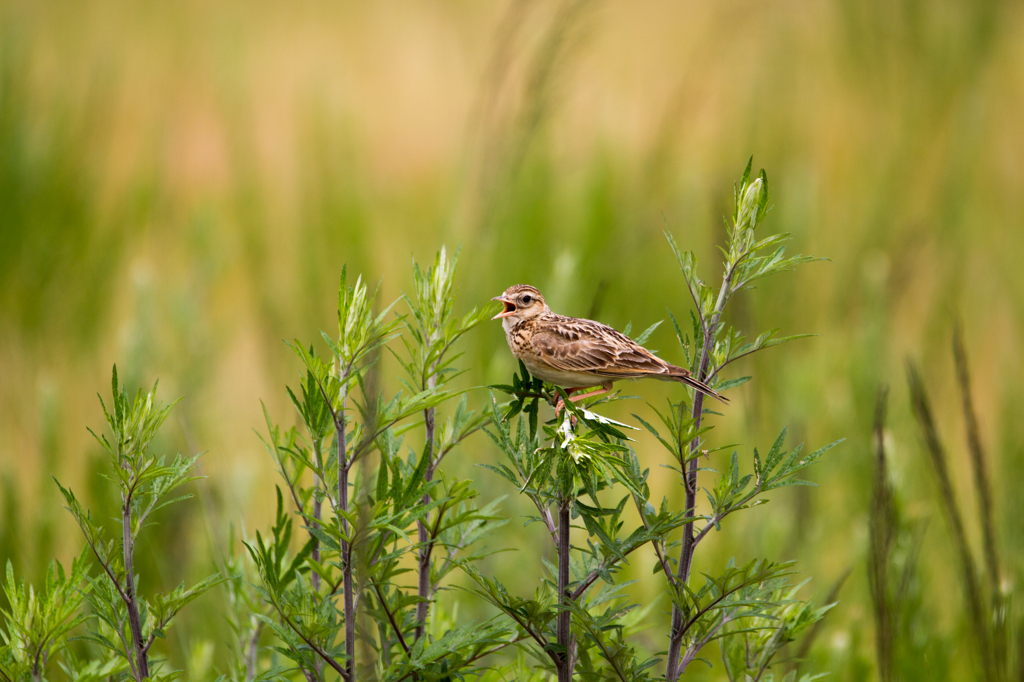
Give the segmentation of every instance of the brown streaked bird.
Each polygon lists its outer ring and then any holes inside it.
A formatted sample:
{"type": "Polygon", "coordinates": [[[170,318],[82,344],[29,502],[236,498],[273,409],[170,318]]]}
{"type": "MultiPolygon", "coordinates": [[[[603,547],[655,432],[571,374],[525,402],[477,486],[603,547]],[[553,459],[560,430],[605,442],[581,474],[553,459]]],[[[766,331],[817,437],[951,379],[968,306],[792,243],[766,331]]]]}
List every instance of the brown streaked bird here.
{"type": "Polygon", "coordinates": [[[531,375],[564,388],[569,395],[586,387],[601,386],[598,390],[570,397],[573,402],[609,392],[615,380],[649,378],[684,383],[727,404],[729,400],[692,376],[689,370],[666,362],[618,331],[598,322],[555,314],[549,308],[540,292],[534,286],[519,284],[508,288],[502,295],[494,298],[503,304],[503,310],[491,319],[501,319],[507,342],[513,354],[522,361],[531,375]]]}

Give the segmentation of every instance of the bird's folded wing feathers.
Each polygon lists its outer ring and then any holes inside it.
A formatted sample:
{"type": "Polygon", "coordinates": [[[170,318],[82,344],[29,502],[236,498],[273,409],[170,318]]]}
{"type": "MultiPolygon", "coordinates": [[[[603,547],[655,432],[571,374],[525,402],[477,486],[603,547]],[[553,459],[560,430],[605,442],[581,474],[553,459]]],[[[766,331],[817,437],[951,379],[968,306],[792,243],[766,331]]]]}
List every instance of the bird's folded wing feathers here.
{"type": "Polygon", "coordinates": [[[558,370],[570,372],[584,372],[611,378],[618,377],[624,378],[647,375],[668,374],[669,365],[614,329],[593,321],[563,318],[556,324],[544,325],[532,335],[531,344],[540,359],[558,370]]]}

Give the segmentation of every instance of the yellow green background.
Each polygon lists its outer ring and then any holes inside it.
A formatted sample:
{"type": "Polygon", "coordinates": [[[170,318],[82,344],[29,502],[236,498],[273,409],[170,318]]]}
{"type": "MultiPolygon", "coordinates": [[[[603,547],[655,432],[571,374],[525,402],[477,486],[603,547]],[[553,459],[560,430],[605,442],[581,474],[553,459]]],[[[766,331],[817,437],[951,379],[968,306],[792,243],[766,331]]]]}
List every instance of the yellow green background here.
{"type": "MultiPolygon", "coordinates": [[[[260,400],[282,424],[296,420],[283,386],[296,383],[299,362],[281,340],[317,341],[320,329],[331,331],[340,267],[381,283],[381,303],[411,291],[410,260],[429,262],[441,244],[460,251],[456,313],[483,305],[514,282],[538,286],[556,311],[639,330],[672,313],[688,319],[689,297],[662,230],[697,255],[708,283],[716,283],[733,186],[749,156],[769,174],[774,208],[762,229],[793,234],[790,250],[830,258],[768,280],[735,302],[727,318],[744,331],[818,334],[745,361],[731,376],[752,374],[710,434],[710,444],[766,449],[782,427],[812,447],[847,438],[808,474],[820,487],[782,490],[767,507],[739,514],[701,546],[695,570],[717,571],[729,557],[792,559],[811,581],[801,593],[819,600],[852,568],[804,669],[842,680],[874,679],[873,625],[865,571],[872,469],[870,431],[876,390],[890,385],[892,472],[909,516],[927,523],[921,564],[918,638],[931,657],[920,662],[919,679],[967,679],[974,675],[952,548],[907,399],[904,360],[911,357],[922,366],[975,548],[980,537],[950,349],[954,321],[962,320],[983,440],[990,458],[1007,590],[1019,582],[1024,540],[1020,485],[1024,464],[1021,374],[1024,231],[1024,6],[1003,1],[893,0],[610,2],[263,2],[72,2],[0,1],[0,560],[33,577],[52,556],[68,562],[83,544],[49,477],[55,473],[97,509],[113,504],[101,478],[102,453],[85,428],[103,425],[96,392],[107,393],[112,364],[136,387],[160,378],[164,398],[183,396],[157,445],[169,453],[206,451],[195,499],[165,515],[139,551],[143,590],[210,573],[232,524],[250,533],[269,524],[275,498],[273,465],[253,430],[263,430],[260,400]]],[[[491,543],[518,548],[485,564],[508,585],[532,592],[548,542],[540,528],[520,523],[528,505],[496,476],[476,465],[499,456],[481,433],[442,466],[449,476],[473,477],[484,501],[503,495],[510,522],[491,543]]],[[[212,679],[226,639],[216,590],[187,610],[167,649],[192,680],[212,679]]],[[[514,366],[496,321],[476,329],[462,345],[465,388],[507,381],[514,366]]],[[[651,437],[636,445],[658,492],[681,506],[683,491],[651,437]]],[[[621,386],[641,398],[608,410],[624,421],[679,393],[680,387],[651,382],[621,386]]],[[[647,553],[633,563],[634,593],[649,603],[663,588],[647,553]]],[[[636,641],[653,651],[664,646],[666,599],[636,641]]],[[[648,342],[671,362],[684,359],[667,323],[648,342]]],[[[385,391],[399,390],[397,361],[382,357],[385,391]]],[[[692,676],[722,679],[715,657],[692,676]]],[[[474,388],[469,403],[482,407],[487,391],[474,388]]]]}

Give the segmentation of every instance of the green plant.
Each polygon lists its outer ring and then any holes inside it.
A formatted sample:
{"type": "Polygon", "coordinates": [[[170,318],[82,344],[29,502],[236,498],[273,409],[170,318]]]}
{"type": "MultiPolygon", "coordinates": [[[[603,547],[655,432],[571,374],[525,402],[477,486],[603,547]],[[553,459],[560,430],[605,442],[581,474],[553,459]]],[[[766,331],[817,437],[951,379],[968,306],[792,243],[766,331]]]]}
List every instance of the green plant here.
{"type": "Polygon", "coordinates": [[[445,577],[457,566],[476,557],[462,557],[464,550],[501,522],[494,514],[495,501],[481,509],[473,502],[477,495],[468,482],[439,477],[438,465],[449,452],[480,428],[484,420],[468,409],[465,396],[459,399],[446,423],[437,428],[437,409],[459,397],[445,387],[453,373],[451,349],[456,341],[484,317],[475,310],[458,320],[452,316],[452,293],[455,265],[442,250],[426,273],[413,264],[417,298],[405,298],[411,314],[386,322],[394,303],[375,315],[372,311],[374,297],[360,278],[349,287],[343,273],[338,304],[338,336],[322,335],[331,354],[330,362],[318,356],[311,345],[291,344],[305,368],[300,391],[288,391],[303,423],[304,433],[278,427],[268,418],[266,443],[308,536],[299,551],[289,551],[294,528],[278,492],[278,519],[265,541],[261,533],[247,546],[261,578],[260,591],[274,615],[256,614],[284,644],[279,650],[296,664],[307,679],[324,680],[328,670],[348,682],[367,676],[385,680],[442,679],[471,670],[481,658],[509,644],[509,628],[499,620],[453,627],[432,637],[427,611],[445,577]],[[398,358],[409,377],[409,395],[399,393],[389,400],[373,392],[370,374],[381,349],[402,331],[408,358],[398,358]],[[420,424],[424,426],[423,449],[402,454],[405,435],[420,424]],[[414,591],[401,584],[410,557],[415,562],[417,579],[414,591]],[[370,620],[366,628],[358,623],[362,614],[370,620]],[[331,515],[321,513],[325,501],[331,515]]]}
{"type": "Polygon", "coordinates": [[[237,546],[233,529],[227,540],[227,545],[221,573],[224,577],[228,611],[226,619],[233,637],[229,651],[231,657],[224,677],[233,682],[249,682],[260,679],[275,679],[272,665],[260,671],[260,644],[266,630],[264,618],[270,614],[270,607],[265,604],[261,594],[254,585],[259,578],[247,552],[237,546]]]}
{"type": "MultiPolygon", "coordinates": [[[[787,256],[784,244],[790,236],[786,232],[758,239],[755,232],[769,211],[769,188],[766,174],[762,169],[756,178],[751,178],[752,158],[748,163],[734,192],[732,217],[728,224],[721,285],[716,294],[698,275],[696,258],[692,252],[680,252],[671,236],[667,235],[684,277],[695,311],[691,313],[692,336],[684,333],[673,316],[676,334],[694,376],[722,392],[745,383],[750,377],[723,380],[719,374],[733,362],[764,349],[806,336],[776,337],[778,330],[769,330],[748,341],[742,333],[723,322],[723,313],[735,295],[761,279],[816,259],[809,256],[787,256]]],[[[684,526],[675,573],[666,571],[670,592],[674,594],[666,677],[671,682],[677,678],[690,658],[685,652],[702,646],[701,640],[687,640],[687,614],[694,609],[685,587],[689,581],[697,545],[712,528],[718,529],[725,516],[757,503],[756,497],[771,488],[803,483],[791,475],[814,461],[833,444],[813,453],[805,459],[799,459],[799,447],[783,460],[778,458],[783,436],[779,437],[763,467],[755,449],[754,476],[739,478],[736,456],[731,459],[730,468],[709,491],[712,513],[701,517],[705,525],[697,530],[696,500],[699,487],[699,458],[703,454],[701,444],[706,433],[704,395],[696,392],[688,406],[685,400],[670,404],[669,411],[660,418],[672,437],[664,441],[653,428],[648,427],[673,454],[685,487],[687,513],[695,518],[684,526]],[[782,464],[781,470],[773,473],[771,466],[782,464]]]]}
{"type": "Polygon", "coordinates": [[[654,660],[636,660],[636,652],[624,642],[625,622],[636,605],[627,604],[613,578],[633,552],[685,523],[685,515],[663,504],[657,513],[649,502],[648,471],[640,469],[639,460],[625,443],[626,439],[617,424],[573,404],[561,389],[553,388],[530,376],[522,364],[511,385],[493,387],[515,395],[511,407],[501,410],[492,400],[492,437],[509,463],[489,466],[530,499],[538,514],[530,520],[544,524],[555,550],[555,563],[546,566],[552,577],[542,581],[533,599],[511,595],[499,579],[487,577],[467,566],[478,585],[478,593],[509,616],[519,627],[518,641],[539,664],[554,671],[560,681],[570,680],[578,666],[582,674],[593,673],[602,658],[624,679],[648,679],[654,660]],[[564,398],[566,416],[537,427],[537,415],[541,398],[554,405],[560,397],[564,398]],[[571,541],[572,519],[581,520],[592,538],[585,547],[577,546],[575,558],[571,541]],[[644,524],[622,538],[626,505],[633,502],[644,524]],[[614,489],[618,483],[627,493],[609,507],[599,499],[603,491],[614,489]],[[510,417],[522,411],[526,413],[514,428],[510,417]],[[591,590],[598,581],[606,584],[591,590]]]}
{"type": "MultiPolygon", "coordinates": [[[[665,678],[673,681],[715,641],[731,681],[773,679],[772,665],[785,646],[820,621],[826,611],[796,597],[802,584],[791,585],[792,564],[751,557],[705,573],[702,585],[690,580],[696,547],[733,513],[762,504],[773,489],[806,483],[797,477],[832,446],[804,455],[801,445],[787,451],[785,429],[763,456],[754,448],[751,473],[743,473],[735,450],[712,483],[704,485],[707,508],[697,509],[699,459],[719,450],[704,447],[710,430],[701,394],[671,403],[652,420],[633,415],[666,450],[686,489],[683,509],[654,498],[628,427],[595,412],[618,395],[573,404],[563,390],[530,376],[522,363],[510,384],[491,387],[512,397],[507,405],[472,410],[467,395],[453,389],[458,342],[487,316],[479,309],[455,316],[454,281],[457,262],[442,249],[428,269],[413,263],[414,293],[376,311],[376,291],[342,273],[337,304],[337,335],[321,333],[322,344],[288,343],[302,365],[298,386],[286,388],[300,425],[279,427],[264,407],[266,433],[260,436],[281,477],[272,527],[244,540],[245,554],[236,554],[232,536],[219,573],[191,588],[140,598],[133,554],[139,534],[181,486],[195,479],[196,458],[163,459],[150,454],[151,443],[173,406],[157,403],[154,390],[131,397],[113,372],[111,409],[101,401],[112,436],[95,436],[108,454],[110,476],[120,495],[120,539],[114,540],[68,489],[60,488],[102,571],[90,578],[78,561],[70,579],[54,578],[41,603],[84,583],[77,597],[41,620],[10,573],[8,631],[19,633],[0,658],[17,675],[41,676],[46,660],[83,619],[77,608],[87,598],[95,618],[87,638],[102,654],[82,663],[69,654],[63,667],[73,680],[176,678],[150,652],[179,610],[210,587],[225,581],[232,655],[222,680],[430,680],[518,678],[655,680],[660,654],[641,647],[631,637],[647,625],[650,608],[630,602],[621,573],[636,553],[650,547],[656,557],[655,574],[664,573],[673,616],[665,678]],[[445,476],[444,458],[485,429],[505,459],[489,466],[529,501],[550,540],[553,560],[537,567],[538,583],[532,597],[518,597],[505,586],[503,576],[485,574],[478,561],[490,551],[475,545],[505,522],[496,512],[500,497],[482,503],[470,482],[445,476]],[[461,623],[440,598],[457,568],[469,578],[473,593],[498,612],[477,622],[461,623]],[[385,348],[402,366],[404,388],[388,399],[377,389],[385,348]],[[541,424],[541,405],[562,402],[565,413],[541,424]],[[491,655],[513,647],[513,662],[494,666],[491,655]],[[392,317],[396,304],[404,301],[409,313],[392,317]],[[57,632],[48,642],[37,633],[57,632]]],[[[692,338],[672,322],[693,374],[724,392],[750,378],[722,379],[721,370],[744,356],[789,340],[766,331],[750,343],[723,322],[723,311],[734,294],[762,277],[810,259],[784,256],[784,234],[756,240],[753,233],[767,211],[767,177],[750,178],[749,163],[736,192],[722,287],[716,294],[697,278],[693,254],[681,254],[669,236],[694,303],[692,338]]],[[[635,337],[643,344],[659,322],[635,337]]]]}
{"type": "MultiPolygon", "coordinates": [[[[968,632],[973,642],[972,650],[983,679],[992,682],[1010,679],[1015,623],[1013,619],[1011,590],[1002,584],[992,511],[992,492],[970,388],[970,376],[961,333],[958,326],[953,333],[953,352],[967,437],[967,446],[978,507],[977,522],[982,533],[984,571],[980,571],[968,540],[966,526],[947,461],[946,451],[938,431],[925,385],[917,366],[908,359],[906,368],[912,409],[922,435],[929,465],[935,475],[941,509],[949,527],[964,604],[970,623],[968,632]]],[[[880,661],[880,668],[887,663],[880,661]]]]}
{"type": "Polygon", "coordinates": [[[919,575],[919,558],[926,525],[910,518],[898,490],[891,480],[889,457],[886,446],[886,418],[888,402],[888,390],[883,388],[877,395],[873,432],[874,458],[874,476],[870,513],[870,541],[867,564],[867,570],[875,627],[875,655],[879,677],[882,682],[909,678],[910,666],[900,665],[904,661],[919,661],[927,658],[929,653],[921,645],[920,638],[913,636],[914,628],[920,628],[921,614],[921,591],[919,575]]]}
{"type": "MultiPolygon", "coordinates": [[[[777,678],[769,669],[775,658],[785,646],[816,625],[835,604],[831,603],[815,609],[812,603],[799,600],[795,596],[804,583],[793,586],[787,583],[784,572],[789,566],[765,566],[760,570],[767,575],[763,579],[756,575],[759,561],[740,570],[739,574],[746,586],[737,591],[736,605],[722,627],[721,645],[723,664],[731,682],[753,682],[781,679],[787,682],[797,682],[798,671],[792,670],[777,678]],[[749,578],[753,573],[756,584],[749,578]]],[[[800,682],[808,682],[826,675],[799,675],[800,682]]],[[[731,564],[727,569],[735,569],[731,564]]]]}
{"type": "Polygon", "coordinates": [[[4,682],[19,682],[30,679],[34,682],[44,679],[48,662],[66,646],[69,633],[87,618],[79,611],[88,589],[87,562],[84,556],[73,560],[70,575],[66,575],[62,566],[56,560],[49,564],[43,589],[38,593],[31,585],[26,589],[25,581],[16,582],[11,561],[7,562],[4,589],[9,605],[8,609],[0,610],[6,622],[6,631],[0,630],[4,645],[0,647],[0,679],[4,682]]]}
{"type": "MultiPolygon", "coordinates": [[[[730,562],[719,576],[707,575],[705,585],[694,590],[689,583],[696,546],[731,514],[763,503],[763,495],[777,488],[808,483],[796,477],[836,443],[802,456],[802,446],[784,451],[785,429],[763,459],[755,448],[752,474],[741,475],[736,451],[715,483],[704,488],[710,510],[700,515],[697,510],[699,459],[713,452],[701,447],[708,432],[703,394],[671,403],[659,416],[667,436],[638,415],[633,415],[669,452],[685,486],[685,510],[672,510],[664,498],[656,512],[638,458],[618,424],[565,400],[569,414],[537,428],[540,401],[555,402],[564,392],[529,376],[522,364],[512,384],[492,387],[513,396],[507,409],[492,405],[492,436],[510,463],[492,468],[531,499],[556,548],[556,564],[548,567],[555,579],[545,581],[531,600],[511,595],[499,581],[473,573],[480,587],[479,593],[517,622],[524,647],[565,682],[578,673],[582,678],[648,679],[657,660],[641,657],[624,642],[635,607],[618,594],[615,576],[631,553],[650,543],[658,559],[656,571],[665,574],[673,610],[665,679],[675,680],[710,642],[724,638],[723,655],[731,679],[760,679],[782,646],[822,617],[829,607],[815,608],[794,598],[796,589],[786,586],[790,565],[753,560],[739,567],[730,562]],[[631,501],[641,525],[623,538],[623,511],[631,501]],[[571,519],[580,519],[589,536],[586,547],[571,544],[571,519]],[[599,493],[616,488],[626,493],[613,505],[601,503],[599,493]],[[681,528],[682,540],[672,541],[671,534],[681,528]],[[591,596],[591,588],[599,581],[606,584],[591,596]],[[521,412],[517,428],[509,420],[521,412]],[[673,550],[681,552],[673,570],[673,550]]],[[[757,241],[754,231],[767,213],[768,191],[765,171],[751,181],[749,162],[735,193],[732,221],[727,237],[724,279],[717,295],[697,277],[695,256],[680,252],[668,234],[694,304],[692,341],[671,318],[693,374],[722,392],[746,382],[750,376],[722,381],[719,372],[740,358],[799,337],[776,338],[774,329],[749,342],[721,320],[730,299],[759,279],[813,259],[802,256],[787,257],[782,244],[788,235],[772,235],[757,241]]],[[[657,324],[636,337],[643,343],[657,324]]]]}
{"type": "MultiPolygon", "coordinates": [[[[409,360],[405,361],[396,355],[412,383],[407,385],[411,392],[421,393],[441,389],[457,372],[451,364],[459,357],[452,353],[453,346],[462,336],[487,318],[486,311],[474,309],[461,319],[455,319],[452,313],[454,301],[453,292],[454,276],[458,255],[450,262],[443,247],[430,268],[424,273],[414,261],[413,270],[416,299],[405,297],[410,312],[405,321],[405,333],[402,338],[409,360]]],[[[443,506],[441,512],[428,514],[417,521],[419,549],[415,640],[419,640],[425,629],[429,607],[438,583],[455,565],[452,555],[438,566],[432,560],[433,549],[442,539],[441,534],[430,529],[439,527],[445,512],[443,506]]],[[[436,469],[444,457],[457,445],[482,427],[487,416],[468,413],[464,397],[447,427],[436,439],[436,406],[432,405],[423,410],[424,436],[425,443],[422,459],[425,464],[422,476],[427,483],[433,481],[436,469]]],[[[426,492],[421,501],[426,507],[431,504],[430,493],[426,492]]],[[[464,538],[456,547],[464,546],[471,540],[464,538]]]]}
{"type": "Polygon", "coordinates": [[[216,574],[189,588],[180,585],[169,593],[155,593],[147,600],[138,593],[139,576],[134,571],[134,551],[139,535],[151,520],[152,514],[171,504],[192,497],[188,494],[171,497],[184,485],[199,478],[194,475],[198,457],[176,457],[171,462],[150,453],[150,444],[175,404],[161,405],[156,399],[157,384],[147,394],[140,390],[131,399],[125,386],[119,386],[116,365],[112,373],[112,403],[110,409],[100,400],[112,436],[92,434],[109,455],[109,480],[116,485],[121,497],[121,518],[116,539],[108,539],[104,523],[83,507],[71,490],[59,485],[68,509],[82,530],[88,546],[102,571],[98,577],[88,577],[89,587],[85,595],[97,620],[86,638],[123,660],[135,680],[168,680],[177,677],[175,672],[157,673],[161,666],[151,659],[151,650],[157,639],[166,639],[165,631],[181,609],[223,579],[216,574]]]}

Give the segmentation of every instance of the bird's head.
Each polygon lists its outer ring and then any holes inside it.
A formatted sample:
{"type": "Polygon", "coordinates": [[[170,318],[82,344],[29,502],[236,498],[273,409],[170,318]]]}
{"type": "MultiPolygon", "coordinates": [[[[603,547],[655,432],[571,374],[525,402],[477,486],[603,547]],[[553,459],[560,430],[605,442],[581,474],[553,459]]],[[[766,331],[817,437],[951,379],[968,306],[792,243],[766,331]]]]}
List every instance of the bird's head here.
{"type": "Polygon", "coordinates": [[[543,297],[537,289],[529,285],[519,284],[508,288],[502,295],[491,299],[499,301],[503,304],[503,310],[491,319],[503,319],[503,326],[514,326],[519,323],[543,314],[548,309],[543,297]]]}

